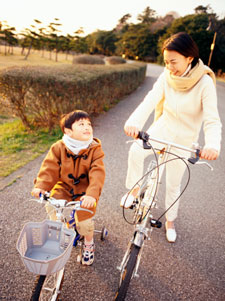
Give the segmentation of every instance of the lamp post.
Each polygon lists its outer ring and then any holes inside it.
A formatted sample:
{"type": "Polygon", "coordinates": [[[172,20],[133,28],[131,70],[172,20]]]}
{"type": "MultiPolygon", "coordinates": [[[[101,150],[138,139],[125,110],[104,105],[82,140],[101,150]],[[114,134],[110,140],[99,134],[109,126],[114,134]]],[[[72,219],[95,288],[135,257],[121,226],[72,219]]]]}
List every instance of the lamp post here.
{"type": "Polygon", "coordinates": [[[209,49],[211,49],[208,62],[208,66],[210,66],[212,56],[215,45],[215,43],[217,32],[214,33],[213,41],[211,45],[211,48],[209,49]]]}

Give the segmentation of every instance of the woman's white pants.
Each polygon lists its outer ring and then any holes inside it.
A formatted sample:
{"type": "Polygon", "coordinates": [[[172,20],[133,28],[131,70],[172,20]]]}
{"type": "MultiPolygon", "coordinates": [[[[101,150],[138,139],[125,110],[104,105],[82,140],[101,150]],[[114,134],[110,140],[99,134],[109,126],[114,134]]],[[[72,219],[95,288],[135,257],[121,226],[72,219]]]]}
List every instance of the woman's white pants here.
{"type": "MultiPolygon", "coordinates": [[[[133,188],[133,187],[143,175],[144,161],[145,158],[153,154],[152,150],[143,149],[143,144],[142,140],[138,140],[133,143],[129,151],[128,160],[128,168],[126,180],[126,188],[129,189],[133,188]]],[[[182,160],[179,159],[166,163],[166,185],[165,208],[167,209],[171,206],[174,201],[178,198],[180,194],[180,190],[181,182],[186,166],[182,160]]],[[[179,199],[168,211],[166,214],[166,219],[169,221],[174,221],[177,216],[179,204],[179,199]]],[[[169,139],[162,136],[162,132],[157,134],[158,131],[156,129],[152,131],[148,131],[153,137],[166,140],[168,141],[169,139]]],[[[187,152],[173,148],[171,151],[182,157],[187,156],[187,152]]],[[[164,147],[163,144],[152,142],[151,143],[154,147],[162,149],[164,147]]],[[[168,160],[175,157],[169,154],[168,160]]]]}

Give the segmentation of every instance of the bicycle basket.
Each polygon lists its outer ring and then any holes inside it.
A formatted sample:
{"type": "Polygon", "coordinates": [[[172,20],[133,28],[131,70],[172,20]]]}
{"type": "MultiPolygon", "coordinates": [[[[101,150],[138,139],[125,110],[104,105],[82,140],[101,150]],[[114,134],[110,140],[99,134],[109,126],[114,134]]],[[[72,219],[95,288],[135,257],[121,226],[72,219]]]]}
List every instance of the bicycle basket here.
{"type": "Polygon", "coordinates": [[[19,236],[16,247],[26,268],[31,272],[35,274],[44,275],[49,275],[54,273],[62,269],[68,260],[70,256],[76,232],[72,230],[64,228],[62,223],[48,220],[45,220],[41,222],[30,222],[25,224],[19,236]]]}

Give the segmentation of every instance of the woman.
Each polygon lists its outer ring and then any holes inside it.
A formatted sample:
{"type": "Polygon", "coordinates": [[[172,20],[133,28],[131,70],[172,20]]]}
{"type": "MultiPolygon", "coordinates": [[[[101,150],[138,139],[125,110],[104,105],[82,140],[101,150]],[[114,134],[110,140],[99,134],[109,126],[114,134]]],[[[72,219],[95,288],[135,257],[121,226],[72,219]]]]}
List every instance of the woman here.
{"type": "MultiPolygon", "coordinates": [[[[220,151],[221,133],[221,124],[217,108],[217,98],[215,85],[216,81],[215,76],[211,69],[204,65],[199,58],[199,53],[197,45],[187,33],[180,32],[167,39],[164,43],[162,49],[165,65],[164,71],[159,77],[151,90],[125,123],[124,130],[126,135],[136,138],[139,132],[142,128],[153,110],[155,109],[155,121],[151,126],[147,132],[154,137],[174,142],[191,148],[193,142],[197,142],[202,123],[205,137],[205,145],[201,153],[201,158],[208,160],[217,160],[220,151]]],[[[126,183],[126,188],[131,189],[135,184],[143,175],[143,167],[144,159],[152,152],[143,149],[139,140],[131,146],[128,159],[128,167],[126,183]]],[[[166,210],[176,199],[180,193],[180,186],[183,174],[185,170],[185,166],[181,160],[175,160],[166,165],[166,196],[165,200],[166,210]]],[[[175,242],[176,238],[176,233],[174,223],[177,216],[179,202],[176,202],[174,206],[166,213],[166,237],[169,242],[175,242]]],[[[127,193],[121,200],[121,206],[129,207],[138,192],[139,188],[135,187],[127,197],[127,193]]],[[[177,154],[182,156],[183,152],[176,150],[177,154]]],[[[158,147],[153,142],[153,147],[158,147]]]]}

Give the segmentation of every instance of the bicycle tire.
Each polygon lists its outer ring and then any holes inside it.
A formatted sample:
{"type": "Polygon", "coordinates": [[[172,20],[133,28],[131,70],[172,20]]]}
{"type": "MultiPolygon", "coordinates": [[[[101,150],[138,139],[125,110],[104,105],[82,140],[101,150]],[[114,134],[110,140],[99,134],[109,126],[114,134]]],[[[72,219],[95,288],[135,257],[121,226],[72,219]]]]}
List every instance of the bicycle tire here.
{"type": "Polygon", "coordinates": [[[57,301],[59,299],[62,286],[64,279],[64,269],[63,269],[58,272],[54,274],[46,276],[47,275],[42,275],[38,276],[35,282],[33,291],[32,292],[31,301],[42,301],[53,300],[57,301]]]}
{"type": "Polygon", "coordinates": [[[128,259],[122,271],[121,272],[121,277],[119,287],[114,300],[116,301],[120,301],[125,300],[125,299],[129,286],[133,273],[137,260],[137,259],[140,249],[141,248],[133,244],[131,247],[131,251],[129,255],[128,254],[128,259]]]}
{"type": "Polygon", "coordinates": [[[38,301],[39,299],[40,294],[45,280],[46,279],[46,275],[41,275],[37,277],[35,283],[34,282],[34,287],[32,291],[32,295],[31,296],[30,301],[38,301]]]}

